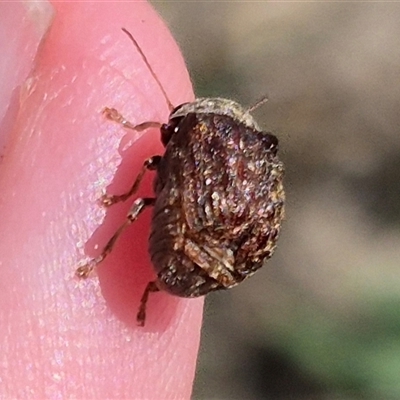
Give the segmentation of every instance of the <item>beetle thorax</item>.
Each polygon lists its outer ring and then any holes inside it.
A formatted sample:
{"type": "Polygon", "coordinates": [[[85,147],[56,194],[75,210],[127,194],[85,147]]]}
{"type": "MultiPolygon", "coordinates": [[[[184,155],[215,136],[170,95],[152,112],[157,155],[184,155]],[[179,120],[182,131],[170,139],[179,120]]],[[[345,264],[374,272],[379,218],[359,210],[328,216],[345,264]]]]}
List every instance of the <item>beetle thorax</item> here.
{"type": "Polygon", "coordinates": [[[218,98],[199,98],[194,101],[189,103],[185,103],[179,106],[172,111],[169,118],[171,120],[175,118],[181,118],[186,116],[190,113],[203,114],[214,114],[231,117],[248,127],[256,130],[260,130],[259,126],[256,122],[251,114],[237,102],[228,99],[218,98]]]}

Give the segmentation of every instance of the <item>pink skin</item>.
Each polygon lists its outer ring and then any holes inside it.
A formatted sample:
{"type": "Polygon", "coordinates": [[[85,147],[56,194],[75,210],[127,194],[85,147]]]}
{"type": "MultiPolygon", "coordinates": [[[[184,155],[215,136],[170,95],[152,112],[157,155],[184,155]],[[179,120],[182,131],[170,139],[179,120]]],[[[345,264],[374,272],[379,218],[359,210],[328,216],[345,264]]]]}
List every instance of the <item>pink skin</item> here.
{"type": "MultiPolygon", "coordinates": [[[[55,18],[39,50],[34,65],[32,60],[39,38],[35,30],[18,17],[19,3],[11,2],[0,5],[0,19],[15,17],[15,21],[8,26],[10,39],[17,32],[23,32],[26,47],[17,52],[14,63],[22,68],[8,68],[10,76],[1,76],[10,87],[2,92],[0,101],[12,101],[0,125],[2,137],[7,136],[7,145],[0,166],[0,269],[0,398],[87,398],[183,399],[190,397],[198,348],[203,304],[202,299],[180,299],[164,293],[151,294],[148,306],[146,327],[138,327],[135,320],[140,298],[148,281],[155,277],[146,248],[151,212],[147,209],[136,223],[125,231],[111,255],[102,264],[92,278],[80,281],[73,276],[76,266],[84,257],[96,255],[122,221],[132,201],[104,210],[97,202],[103,192],[120,193],[129,188],[145,158],[163,151],[156,128],[140,133],[126,130],[101,116],[104,106],[115,107],[134,124],[146,121],[167,121],[169,110],[165,99],[139,54],[121,28],[126,27],[138,41],[171,100],[176,105],[193,99],[191,84],[180,53],[168,30],[148,4],[141,2],[54,2],[55,18]],[[36,68],[23,83],[32,64],[36,68]],[[20,98],[14,95],[19,93],[18,84],[23,85],[20,98]]],[[[148,173],[140,194],[150,196],[153,173],[148,173]]],[[[2,42],[14,46],[12,39],[2,42]]]]}

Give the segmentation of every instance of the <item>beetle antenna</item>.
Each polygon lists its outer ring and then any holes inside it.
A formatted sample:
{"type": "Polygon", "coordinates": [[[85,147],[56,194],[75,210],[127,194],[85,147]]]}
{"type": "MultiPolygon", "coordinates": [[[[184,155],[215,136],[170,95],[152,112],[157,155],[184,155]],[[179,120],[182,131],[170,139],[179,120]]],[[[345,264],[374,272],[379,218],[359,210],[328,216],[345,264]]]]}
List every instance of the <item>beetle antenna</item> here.
{"type": "Polygon", "coordinates": [[[128,36],[142,57],[143,60],[150,71],[153,77],[157,83],[161,90],[165,98],[170,111],[171,111],[175,108],[173,104],[171,102],[166,92],[154,71],[153,70],[147,58],[137,42],[134,38],[132,34],[126,29],[125,28],[121,28],[124,33],[128,36]]]}
{"type": "Polygon", "coordinates": [[[251,113],[252,112],[258,108],[262,105],[268,102],[268,96],[264,96],[253,105],[250,107],[249,107],[247,111],[251,113]]]}

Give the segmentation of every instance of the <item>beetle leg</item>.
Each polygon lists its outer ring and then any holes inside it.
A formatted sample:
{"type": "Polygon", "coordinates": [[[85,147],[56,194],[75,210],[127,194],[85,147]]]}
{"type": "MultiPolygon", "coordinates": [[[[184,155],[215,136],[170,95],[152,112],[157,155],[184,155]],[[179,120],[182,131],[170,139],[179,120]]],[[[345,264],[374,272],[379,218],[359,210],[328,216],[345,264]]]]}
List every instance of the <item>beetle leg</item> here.
{"type": "Polygon", "coordinates": [[[144,176],[147,170],[155,170],[161,159],[161,156],[158,155],[151,157],[145,161],[141,169],[132,186],[129,191],[121,195],[115,195],[105,194],[101,197],[100,201],[103,206],[108,207],[116,203],[127,200],[131,196],[137,191],[144,176]]]}
{"type": "Polygon", "coordinates": [[[134,203],[126,218],[125,222],[120,226],[111,238],[107,243],[98,257],[92,259],[88,262],[81,266],[77,268],[76,272],[76,276],[80,278],[87,278],[94,268],[104,260],[112,250],[118,238],[125,229],[137,219],[139,215],[143,212],[145,208],[149,206],[153,206],[155,202],[155,198],[138,198],[134,203]]]}
{"type": "Polygon", "coordinates": [[[133,124],[129,121],[124,118],[122,114],[121,114],[115,109],[106,107],[103,111],[103,115],[108,119],[112,121],[116,122],[122,125],[126,128],[138,131],[141,131],[150,128],[160,128],[163,124],[159,122],[150,121],[135,125],[133,124]]]}
{"type": "Polygon", "coordinates": [[[157,281],[153,281],[148,283],[142,296],[139,309],[137,316],[137,322],[139,326],[144,326],[146,317],[146,307],[148,299],[150,293],[159,291],[160,290],[157,285],[156,282],[157,281]]]}

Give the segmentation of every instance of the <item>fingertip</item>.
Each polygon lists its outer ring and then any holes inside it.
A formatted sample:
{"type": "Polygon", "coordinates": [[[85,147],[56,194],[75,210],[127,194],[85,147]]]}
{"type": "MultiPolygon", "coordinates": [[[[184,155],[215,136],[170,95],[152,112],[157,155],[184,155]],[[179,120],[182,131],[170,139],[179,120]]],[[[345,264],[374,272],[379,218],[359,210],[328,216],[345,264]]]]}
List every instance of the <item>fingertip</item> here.
{"type": "Polygon", "coordinates": [[[0,72],[1,80],[0,103],[0,154],[5,146],[11,129],[16,117],[18,109],[18,89],[26,78],[34,65],[34,60],[40,43],[51,24],[53,16],[53,10],[51,4],[46,1],[37,2],[23,1],[17,1],[13,2],[0,2],[0,38],[1,60],[0,72]]]}
{"type": "MultiPolygon", "coordinates": [[[[5,323],[0,332],[11,344],[8,349],[18,348],[18,354],[3,351],[0,361],[9,365],[7,396],[20,397],[22,388],[41,397],[49,397],[48,387],[54,396],[63,393],[73,397],[132,397],[155,398],[154,392],[166,398],[188,398],[191,390],[200,333],[202,300],[182,300],[160,293],[148,310],[150,315],[148,330],[125,323],[128,312],[135,317],[140,295],[152,272],[147,253],[147,238],[149,215],[127,234],[115,252],[110,267],[120,272],[118,279],[104,276],[98,288],[96,278],[77,284],[70,276],[97,228],[104,227],[96,238],[99,249],[124,219],[125,208],[108,214],[104,224],[105,211],[95,203],[108,185],[116,180],[115,190],[127,189],[146,158],[162,148],[156,131],[129,134],[119,125],[104,119],[101,113],[104,107],[115,107],[135,123],[153,119],[165,121],[169,112],[167,103],[141,58],[121,31],[124,26],[136,37],[172,102],[178,104],[193,99],[189,77],[178,49],[167,29],[146,2],[54,2],[56,16],[38,57],[37,65],[24,90],[12,143],[8,150],[0,201],[1,225],[7,234],[0,244],[2,268],[14,279],[2,292],[0,314],[11,308],[9,302],[21,293],[26,301],[13,301],[12,318],[0,317],[5,323]],[[26,353],[36,366],[31,375],[26,378],[26,353]],[[106,288],[112,286],[118,303],[111,307],[106,288]],[[54,375],[54,351],[64,355],[54,375]],[[123,141],[130,143],[128,152],[119,151],[123,141]],[[27,342],[20,335],[20,330],[36,340],[27,342]],[[68,376],[68,380],[54,381],[55,376],[68,376]]],[[[151,188],[149,179],[144,190],[151,188]]]]}

